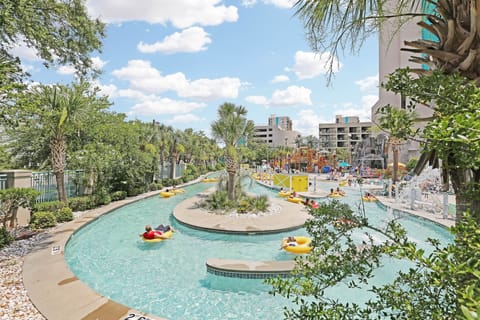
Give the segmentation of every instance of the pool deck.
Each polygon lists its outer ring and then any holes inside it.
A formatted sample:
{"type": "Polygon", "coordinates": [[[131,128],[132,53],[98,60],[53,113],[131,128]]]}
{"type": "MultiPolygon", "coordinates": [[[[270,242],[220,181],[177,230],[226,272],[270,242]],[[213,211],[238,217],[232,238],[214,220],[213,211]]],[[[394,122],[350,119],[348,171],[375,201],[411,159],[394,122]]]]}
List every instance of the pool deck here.
{"type": "MultiPolygon", "coordinates": [[[[119,201],[89,211],[73,221],[61,225],[49,231],[45,238],[41,241],[36,250],[25,257],[23,267],[23,281],[31,301],[43,316],[50,320],[136,320],[143,316],[145,320],[161,320],[161,318],[146,314],[115,302],[97,293],[77,278],[68,267],[64,258],[64,248],[69,238],[75,231],[104,214],[128,204],[142,199],[157,195],[161,191],[156,191],[119,201]]],[[[203,195],[201,194],[183,201],[174,208],[174,216],[182,223],[189,226],[218,232],[255,233],[276,232],[296,229],[302,226],[309,214],[303,205],[291,203],[283,199],[273,198],[271,203],[274,211],[268,214],[258,216],[250,215],[217,215],[202,209],[196,208],[195,204],[203,195]]],[[[208,262],[211,266],[231,270],[238,270],[258,272],[275,271],[287,271],[293,269],[293,262],[265,262],[234,260],[224,260],[212,258],[208,262]]],[[[452,225],[454,221],[438,217],[436,222],[446,226],[452,225]]],[[[431,214],[415,211],[413,213],[433,221],[431,214]]],[[[394,207],[395,203],[379,198],[385,205],[394,207]]],[[[312,194],[304,193],[303,196],[317,198],[319,193],[312,194]]],[[[405,208],[396,208],[406,212],[405,208]]]]}

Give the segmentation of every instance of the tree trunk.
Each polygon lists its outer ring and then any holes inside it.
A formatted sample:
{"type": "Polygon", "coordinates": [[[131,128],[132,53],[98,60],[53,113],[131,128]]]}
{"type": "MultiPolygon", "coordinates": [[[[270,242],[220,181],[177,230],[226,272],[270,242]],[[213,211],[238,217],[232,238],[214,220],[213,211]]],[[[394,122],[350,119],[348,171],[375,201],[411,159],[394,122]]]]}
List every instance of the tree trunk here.
{"type": "Polygon", "coordinates": [[[66,144],[64,136],[57,136],[51,139],[51,151],[52,159],[53,171],[55,175],[57,184],[57,189],[59,201],[67,203],[66,188],[64,178],[64,174],[66,166],[66,144]]]}
{"type": "Polygon", "coordinates": [[[232,156],[227,154],[225,158],[226,164],[226,168],[228,175],[228,186],[227,184],[228,194],[229,200],[234,200],[236,195],[235,194],[235,189],[236,167],[236,163],[233,157],[232,156]]]}
{"type": "Polygon", "coordinates": [[[477,221],[480,221],[480,202],[478,181],[480,181],[480,171],[478,170],[473,171],[473,183],[471,180],[471,172],[468,170],[457,169],[452,171],[450,176],[455,194],[456,204],[456,222],[459,222],[462,218],[464,212],[468,210],[477,221]]]}
{"type": "Polygon", "coordinates": [[[397,183],[398,179],[398,170],[399,154],[399,150],[398,145],[392,145],[393,159],[393,180],[395,184],[397,183]]]}
{"type": "Polygon", "coordinates": [[[17,216],[18,211],[18,207],[15,207],[11,209],[10,216],[10,220],[9,227],[14,229],[16,224],[15,224],[17,216]]]}

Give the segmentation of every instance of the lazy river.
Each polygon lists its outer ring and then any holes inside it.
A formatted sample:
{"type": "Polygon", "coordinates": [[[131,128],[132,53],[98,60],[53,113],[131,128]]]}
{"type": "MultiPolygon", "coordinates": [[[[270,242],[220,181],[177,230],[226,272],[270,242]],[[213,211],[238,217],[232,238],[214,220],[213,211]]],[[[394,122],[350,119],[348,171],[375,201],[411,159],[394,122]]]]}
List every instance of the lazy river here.
{"type": "MultiPolygon", "coordinates": [[[[282,319],[284,306],[292,306],[287,299],[267,293],[270,288],[257,279],[227,278],[206,273],[205,261],[210,258],[253,260],[292,260],[296,256],[279,249],[281,239],[289,235],[307,235],[303,228],[293,232],[262,235],[238,235],[215,233],[191,229],[176,222],[172,214],[174,207],[183,200],[209,188],[213,184],[199,183],[184,188],[186,192],[170,198],[152,197],[123,207],[101,217],[77,231],[68,242],[65,251],[65,259],[74,274],[94,290],[113,300],[146,313],[169,319],[282,319]],[[172,239],[158,243],[145,243],[138,237],[146,224],[156,225],[161,223],[172,225],[176,231],[172,239]]],[[[427,246],[425,240],[430,237],[445,242],[451,241],[451,236],[447,230],[432,223],[406,215],[401,221],[417,243],[427,246]]],[[[365,203],[367,216],[380,224],[389,219],[389,213],[374,203],[365,203]]],[[[275,196],[277,192],[256,184],[250,187],[250,192],[275,196]]],[[[353,205],[359,197],[359,190],[345,188],[348,193],[344,200],[353,205]]],[[[392,268],[387,260],[377,280],[388,279],[392,268]]],[[[357,301],[358,292],[343,293],[342,298],[357,301]]],[[[329,190],[333,183],[322,183],[321,189],[329,190]]]]}

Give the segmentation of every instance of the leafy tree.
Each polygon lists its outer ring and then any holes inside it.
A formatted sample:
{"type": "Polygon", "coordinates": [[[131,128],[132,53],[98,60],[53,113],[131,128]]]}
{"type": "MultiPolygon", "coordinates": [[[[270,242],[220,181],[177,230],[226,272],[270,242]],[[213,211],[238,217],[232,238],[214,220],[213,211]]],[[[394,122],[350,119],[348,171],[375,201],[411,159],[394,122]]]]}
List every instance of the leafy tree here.
{"type": "MultiPolygon", "coordinates": [[[[342,50],[349,50],[357,53],[369,35],[375,34],[387,22],[391,22],[401,28],[404,22],[412,18],[424,18],[418,22],[419,27],[434,35],[435,40],[418,40],[405,42],[407,48],[402,49],[419,55],[411,60],[436,68],[440,68],[448,73],[453,72],[460,72],[469,79],[475,80],[480,78],[479,57],[476,53],[476,48],[480,47],[480,28],[478,24],[478,2],[473,0],[463,1],[450,0],[440,1],[429,1],[427,6],[424,1],[418,0],[384,1],[330,0],[300,0],[295,3],[296,15],[303,21],[310,45],[315,51],[330,50],[333,56],[329,64],[331,72],[336,67],[334,58],[342,50]]],[[[423,68],[414,70],[422,74],[431,72],[423,68]]]]}
{"type": "Polygon", "coordinates": [[[223,142],[225,149],[226,170],[228,174],[228,183],[227,188],[229,200],[235,200],[235,191],[236,175],[238,168],[238,158],[237,149],[240,143],[246,143],[253,133],[253,122],[246,119],[247,109],[242,106],[237,106],[231,103],[223,103],[218,110],[218,120],[214,121],[211,126],[213,136],[217,139],[223,142]]]}
{"type": "Polygon", "coordinates": [[[9,60],[16,60],[8,50],[21,40],[29,47],[36,49],[37,54],[44,60],[47,67],[51,64],[70,64],[75,67],[79,75],[85,75],[92,67],[90,56],[91,52],[100,50],[102,44],[100,39],[104,37],[105,25],[97,19],[91,19],[87,12],[84,0],[61,1],[57,0],[33,0],[22,1],[0,0],[0,8],[2,19],[0,25],[0,51],[9,60]]]}
{"type": "Polygon", "coordinates": [[[45,138],[48,143],[51,159],[52,168],[56,178],[59,198],[60,201],[67,202],[64,178],[64,173],[66,168],[67,142],[67,137],[70,132],[77,132],[89,124],[91,114],[109,106],[109,102],[103,97],[97,97],[97,90],[90,88],[88,83],[83,82],[70,86],[59,85],[47,86],[42,85],[34,87],[26,94],[25,98],[17,103],[18,107],[14,110],[16,117],[18,117],[24,125],[36,130],[36,134],[45,138]]]}
{"type": "Polygon", "coordinates": [[[475,247],[479,243],[478,222],[468,216],[451,231],[462,236],[456,238],[455,242],[444,247],[436,240],[429,240],[433,248],[426,253],[426,248],[422,248],[408,239],[405,231],[394,221],[389,222],[386,229],[372,224],[360,214],[353,212],[348,205],[337,201],[320,203],[319,208],[310,211],[312,218],[304,225],[313,238],[313,250],[309,255],[297,257],[293,277],[272,279],[266,281],[273,286],[272,293],[281,295],[291,299],[297,306],[293,308],[285,308],[285,319],[450,319],[474,319],[480,307],[479,252],[475,247]],[[386,260],[396,260],[410,267],[400,271],[385,283],[379,284],[374,275],[386,260]],[[358,289],[370,292],[359,302],[347,301],[341,297],[345,295],[360,297],[358,289]],[[362,241],[352,231],[359,226],[364,234],[362,241]],[[332,289],[342,293],[336,296],[332,293],[332,289]]]}
{"type": "Polygon", "coordinates": [[[387,148],[386,152],[388,155],[388,149],[391,148],[393,155],[393,181],[398,182],[398,168],[400,147],[407,139],[416,135],[416,131],[412,127],[416,117],[415,113],[403,109],[399,109],[388,105],[381,108],[376,112],[383,114],[379,120],[379,125],[383,130],[387,131],[388,137],[386,148],[387,148]]]}
{"type": "Polygon", "coordinates": [[[438,159],[442,162],[443,175],[447,186],[450,178],[455,192],[457,209],[457,222],[461,219],[462,213],[469,209],[474,217],[480,220],[480,115],[478,108],[480,101],[480,90],[475,83],[470,81],[458,74],[447,75],[439,71],[433,72],[431,76],[424,76],[419,78],[413,77],[408,69],[402,69],[392,74],[385,85],[386,89],[397,93],[401,92],[410,98],[415,103],[434,106],[434,114],[425,128],[423,133],[424,145],[424,153],[417,163],[417,173],[428,163],[438,166],[438,159]]]}

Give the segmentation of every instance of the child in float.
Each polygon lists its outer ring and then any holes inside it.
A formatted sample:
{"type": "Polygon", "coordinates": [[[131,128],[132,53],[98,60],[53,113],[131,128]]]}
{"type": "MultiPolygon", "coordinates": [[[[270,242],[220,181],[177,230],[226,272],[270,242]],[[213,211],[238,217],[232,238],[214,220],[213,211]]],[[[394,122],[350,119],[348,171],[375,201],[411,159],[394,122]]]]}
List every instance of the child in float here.
{"type": "Polygon", "coordinates": [[[284,245],[281,245],[283,246],[279,249],[284,249],[289,246],[295,246],[297,245],[295,237],[291,236],[289,236],[286,240],[284,245]]]}
{"type": "Polygon", "coordinates": [[[343,196],[344,194],[345,196],[345,192],[338,187],[337,186],[336,193],[343,196]]]}
{"type": "Polygon", "coordinates": [[[145,228],[145,232],[139,236],[142,236],[143,238],[151,240],[152,239],[158,239],[156,238],[163,239],[170,239],[166,236],[165,236],[164,232],[163,232],[159,230],[153,230],[151,226],[150,225],[146,225],[145,228]]]}

